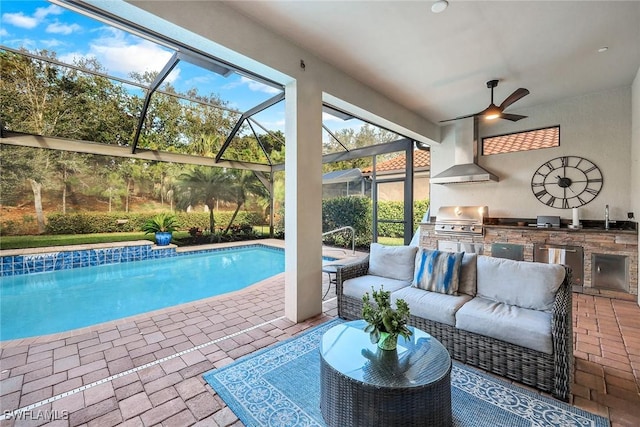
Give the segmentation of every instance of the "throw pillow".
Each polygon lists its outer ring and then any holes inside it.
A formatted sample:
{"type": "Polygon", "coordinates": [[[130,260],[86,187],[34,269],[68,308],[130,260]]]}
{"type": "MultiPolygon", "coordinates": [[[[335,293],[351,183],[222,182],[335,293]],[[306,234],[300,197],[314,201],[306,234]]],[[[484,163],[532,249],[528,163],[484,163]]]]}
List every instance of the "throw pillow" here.
{"type": "Polygon", "coordinates": [[[477,253],[464,253],[461,264],[460,271],[458,292],[472,296],[476,296],[477,267],[477,253]]]}
{"type": "Polygon", "coordinates": [[[460,269],[464,252],[449,252],[426,249],[423,248],[418,251],[416,257],[413,286],[424,290],[451,295],[457,295],[459,285],[460,269]]]}
{"type": "Polygon", "coordinates": [[[410,246],[387,246],[376,243],[372,243],[370,247],[369,264],[368,274],[409,282],[413,280],[415,256],[418,248],[410,246]]]}

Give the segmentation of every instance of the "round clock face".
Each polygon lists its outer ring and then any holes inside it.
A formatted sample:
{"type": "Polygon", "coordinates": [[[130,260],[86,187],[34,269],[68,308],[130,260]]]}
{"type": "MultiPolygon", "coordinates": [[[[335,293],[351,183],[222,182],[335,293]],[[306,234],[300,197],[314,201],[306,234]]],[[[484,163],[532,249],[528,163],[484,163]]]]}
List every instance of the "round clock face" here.
{"type": "Polygon", "coordinates": [[[586,204],[593,200],[601,191],[603,184],[603,178],[600,169],[592,162],[584,158],[576,156],[563,156],[551,160],[541,165],[533,175],[531,183],[532,190],[537,199],[548,206],[561,209],[575,208],[586,204]]]}

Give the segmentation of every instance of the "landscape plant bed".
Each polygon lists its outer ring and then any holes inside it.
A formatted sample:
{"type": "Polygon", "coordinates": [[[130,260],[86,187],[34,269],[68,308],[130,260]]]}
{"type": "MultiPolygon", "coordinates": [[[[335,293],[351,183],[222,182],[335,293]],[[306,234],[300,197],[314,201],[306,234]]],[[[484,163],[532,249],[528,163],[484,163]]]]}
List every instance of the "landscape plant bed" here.
{"type": "Polygon", "coordinates": [[[268,235],[266,236],[260,233],[254,231],[246,232],[234,232],[225,234],[221,232],[213,234],[191,229],[187,236],[175,237],[172,239],[172,243],[180,247],[218,243],[234,242],[239,241],[247,241],[268,238],[268,235]]]}

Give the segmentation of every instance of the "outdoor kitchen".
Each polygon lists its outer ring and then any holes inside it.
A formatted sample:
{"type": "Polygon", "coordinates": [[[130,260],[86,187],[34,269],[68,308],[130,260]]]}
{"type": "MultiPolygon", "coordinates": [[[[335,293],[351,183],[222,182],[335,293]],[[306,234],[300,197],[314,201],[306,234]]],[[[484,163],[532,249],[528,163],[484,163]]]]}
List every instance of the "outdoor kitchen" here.
{"type": "Polygon", "coordinates": [[[607,228],[603,221],[581,221],[579,227],[571,228],[574,224],[557,216],[543,216],[536,218],[490,218],[488,206],[443,206],[438,209],[437,215],[420,226],[420,246],[432,249],[478,253],[484,255],[519,260],[570,265],[572,269],[573,288],[575,292],[636,301],[638,293],[638,234],[635,223],[630,221],[616,221],[607,228]]]}

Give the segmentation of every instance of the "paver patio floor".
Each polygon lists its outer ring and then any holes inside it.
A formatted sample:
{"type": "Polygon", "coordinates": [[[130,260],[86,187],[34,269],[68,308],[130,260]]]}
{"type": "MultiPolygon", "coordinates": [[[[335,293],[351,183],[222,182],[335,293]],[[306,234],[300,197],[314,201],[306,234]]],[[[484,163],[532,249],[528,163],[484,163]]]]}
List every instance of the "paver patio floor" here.
{"type": "MultiPolygon", "coordinates": [[[[0,355],[0,408],[3,414],[21,408],[28,408],[27,417],[40,419],[7,419],[0,421],[0,426],[20,425],[99,426],[121,425],[134,426],[164,425],[239,426],[243,425],[202,378],[202,374],[214,368],[223,366],[244,355],[290,337],[337,316],[335,296],[332,289],[323,305],[323,314],[302,323],[295,324],[284,318],[284,275],[280,274],[244,290],[108,324],[80,334],[64,334],[41,338],[32,342],[4,342],[0,355]]],[[[609,418],[613,426],[640,426],[640,307],[634,302],[574,294],[575,344],[576,367],[574,391],[574,405],[609,418]]],[[[327,275],[323,275],[323,287],[328,285],[327,275]]]]}

